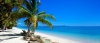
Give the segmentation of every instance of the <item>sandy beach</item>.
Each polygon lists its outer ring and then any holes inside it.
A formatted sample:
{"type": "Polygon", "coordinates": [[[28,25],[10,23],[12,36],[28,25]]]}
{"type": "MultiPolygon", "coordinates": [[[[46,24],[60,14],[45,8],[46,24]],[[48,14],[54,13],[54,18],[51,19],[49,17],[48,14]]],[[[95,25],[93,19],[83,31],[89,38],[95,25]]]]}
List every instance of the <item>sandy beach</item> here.
{"type": "MultiPolygon", "coordinates": [[[[13,34],[17,34],[21,32],[22,32],[22,30],[18,28],[14,27],[12,28],[14,29],[6,30],[6,32],[0,32],[0,43],[27,43],[27,41],[24,41],[22,38],[22,36],[12,35],[13,34]],[[10,34],[10,35],[9,36],[9,34],[10,34]]],[[[40,35],[42,37],[47,37],[44,39],[49,39],[53,42],[66,43],[80,43],[82,42],[72,41],[74,40],[65,39],[58,37],[52,36],[45,34],[37,32],[35,32],[35,35],[40,35]]]]}

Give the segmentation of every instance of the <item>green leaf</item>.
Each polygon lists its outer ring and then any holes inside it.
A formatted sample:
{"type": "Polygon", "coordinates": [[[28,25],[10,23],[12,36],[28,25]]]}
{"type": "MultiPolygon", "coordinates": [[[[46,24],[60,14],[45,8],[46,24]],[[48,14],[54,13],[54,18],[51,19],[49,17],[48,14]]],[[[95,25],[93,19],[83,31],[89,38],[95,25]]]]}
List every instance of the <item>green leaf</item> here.
{"type": "Polygon", "coordinates": [[[49,14],[42,14],[44,13],[38,15],[39,18],[44,18],[44,19],[48,18],[49,19],[56,20],[56,19],[53,15],[49,14]]]}
{"type": "Polygon", "coordinates": [[[38,17],[38,21],[49,26],[50,28],[54,27],[52,25],[52,23],[45,19],[39,18],[38,17]]]}
{"type": "Polygon", "coordinates": [[[33,9],[31,5],[28,1],[29,0],[25,0],[25,4],[27,5],[27,9],[31,12],[33,12],[33,9]]]}
{"type": "Polygon", "coordinates": [[[24,1],[25,0],[18,0],[18,2],[22,5],[24,1]]]}
{"type": "Polygon", "coordinates": [[[33,14],[35,11],[36,13],[38,9],[37,8],[37,4],[36,0],[32,0],[31,3],[31,5],[33,9],[33,14]]]}
{"type": "Polygon", "coordinates": [[[5,3],[11,3],[12,0],[5,0],[5,3]]]}
{"type": "Polygon", "coordinates": [[[27,25],[28,27],[29,23],[29,19],[27,19],[24,21],[25,25],[27,25]]]}

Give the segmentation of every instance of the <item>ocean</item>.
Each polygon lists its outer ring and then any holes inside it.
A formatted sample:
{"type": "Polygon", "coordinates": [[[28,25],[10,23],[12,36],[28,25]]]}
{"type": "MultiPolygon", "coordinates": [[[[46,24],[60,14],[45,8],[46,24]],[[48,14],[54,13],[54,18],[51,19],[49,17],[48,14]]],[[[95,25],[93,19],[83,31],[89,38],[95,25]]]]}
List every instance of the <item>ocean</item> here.
{"type": "MultiPolygon", "coordinates": [[[[79,41],[85,43],[100,43],[100,26],[54,26],[53,29],[51,29],[47,26],[39,26],[37,30],[35,31],[38,32],[50,35],[59,37],[72,40],[77,41],[79,41]]],[[[19,28],[27,30],[27,27],[25,26],[18,26],[18,28],[19,28]]]]}

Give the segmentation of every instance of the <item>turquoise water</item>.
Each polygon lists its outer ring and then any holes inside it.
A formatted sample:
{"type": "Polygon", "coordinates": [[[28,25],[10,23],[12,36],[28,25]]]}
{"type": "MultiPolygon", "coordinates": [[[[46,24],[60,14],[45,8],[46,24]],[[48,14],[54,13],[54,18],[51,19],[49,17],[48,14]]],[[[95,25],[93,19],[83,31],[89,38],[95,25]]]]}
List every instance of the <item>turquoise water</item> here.
{"type": "MultiPolygon", "coordinates": [[[[44,26],[39,26],[37,30],[35,31],[39,32],[51,35],[61,37],[67,39],[78,41],[85,43],[100,43],[100,26],[54,26],[54,28],[52,29],[48,28],[50,27],[44,26]]],[[[20,27],[18,28],[27,29],[27,27],[23,26],[18,26],[20,27]]]]}

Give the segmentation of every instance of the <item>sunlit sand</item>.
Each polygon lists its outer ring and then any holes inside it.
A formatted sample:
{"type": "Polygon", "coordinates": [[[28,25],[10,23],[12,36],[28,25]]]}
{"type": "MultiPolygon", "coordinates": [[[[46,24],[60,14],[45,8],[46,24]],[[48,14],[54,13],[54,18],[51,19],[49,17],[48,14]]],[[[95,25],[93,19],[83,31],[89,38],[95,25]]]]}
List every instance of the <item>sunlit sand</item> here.
{"type": "MultiPolygon", "coordinates": [[[[7,32],[0,32],[0,43],[27,43],[28,41],[23,40],[22,37],[23,36],[17,35],[14,34],[20,34],[18,33],[22,32],[22,30],[18,28],[14,27],[13,29],[7,30],[5,31],[7,32]]],[[[45,34],[37,32],[35,32],[35,35],[41,35],[39,36],[44,37],[45,41],[46,40],[52,41],[52,43],[82,43],[80,42],[79,42],[71,40],[58,37],[52,36],[45,34]]]]}

